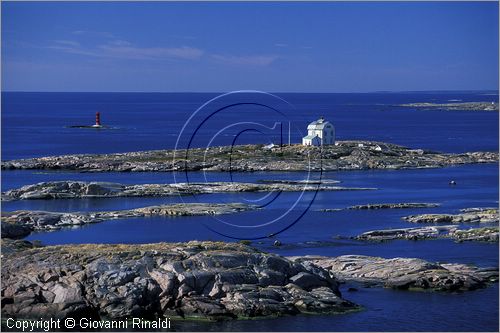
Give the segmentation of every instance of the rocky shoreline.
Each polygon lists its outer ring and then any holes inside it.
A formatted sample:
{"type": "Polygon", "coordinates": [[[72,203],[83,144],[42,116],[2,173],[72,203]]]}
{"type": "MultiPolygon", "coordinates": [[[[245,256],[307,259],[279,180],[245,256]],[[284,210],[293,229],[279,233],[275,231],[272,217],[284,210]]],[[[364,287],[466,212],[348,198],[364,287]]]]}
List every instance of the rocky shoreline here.
{"type": "Polygon", "coordinates": [[[404,107],[417,108],[425,110],[440,110],[453,111],[457,110],[462,111],[498,111],[499,107],[498,103],[490,102],[458,102],[456,103],[414,103],[404,104],[398,105],[404,107]]]}
{"type": "Polygon", "coordinates": [[[153,171],[157,172],[176,171],[236,171],[240,172],[253,171],[305,171],[309,170],[320,171],[382,169],[401,169],[432,168],[472,163],[491,163],[498,162],[498,152],[471,152],[458,154],[440,153],[417,149],[411,149],[394,144],[369,141],[340,141],[335,145],[321,147],[308,147],[297,144],[269,149],[264,149],[264,145],[250,145],[215,147],[207,149],[194,148],[189,150],[164,150],[107,154],[87,154],[56,156],[7,161],[2,162],[2,170],[26,169],[67,170],[95,172],[130,172],[153,171]]]}
{"type": "MultiPolygon", "coordinates": [[[[368,231],[351,238],[358,240],[371,241],[386,241],[399,239],[414,240],[419,240],[445,238],[451,238],[458,242],[470,241],[499,242],[499,226],[461,229],[457,226],[460,224],[472,224],[476,223],[499,224],[499,219],[498,208],[486,207],[488,208],[469,208],[461,209],[459,214],[421,214],[402,217],[402,219],[412,223],[422,223],[429,224],[450,223],[453,225],[438,225],[421,227],[401,228],[374,230],[368,231]]],[[[373,204],[348,207],[347,209],[369,209],[392,208],[411,208],[421,205],[431,207],[437,207],[437,204],[422,204],[405,203],[401,204],[373,204]]]]}
{"type": "Polygon", "coordinates": [[[415,258],[386,258],[357,255],[346,255],[332,258],[320,256],[289,257],[296,262],[310,263],[325,269],[334,275],[339,281],[360,283],[370,286],[380,285],[391,288],[400,289],[429,289],[439,291],[473,290],[484,287],[490,282],[498,282],[498,268],[482,268],[461,264],[438,264],[415,258]]]}
{"type": "Polygon", "coordinates": [[[499,214],[497,208],[469,208],[461,210],[461,213],[457,214],[426,214],[414,215],[403,217],[403,219],[409,222],[414,223],[494,223],[499,224],[499,214]]]}
{"type": "Polygon", "coordinates": [[[495,242],[499,242],[499,231],[498,227],[489,227],[465,229],[458,229],[457,226],[451,225],[447,225],[443,226],[431,226],[411,228],[386,229],[380,230],[376,230],[365,232],[352,238],[357,240],[374,241],[387,241],[399,239],[414,240],[420,240],[444,238],[450,238],[456,240],[457,242],[472,241],[495,242]]]}
{"type": "Polygon", "coordinates": [[[141,217],[152,216],[186,216],[215,215],[228,214],[257,209],[257,206],[238,203],[226,203],[222,204],[212,203],[182,203],[178,204],[170,204],[125,210],[100,212],[77,212],[67,213],[40,211],[29,211],[25,210],[10,212],[2,212],[1,234],[2,238],[11,238],[13,239],[25,237],[34,231],[48,231],[60,229],[66,227],[72,227],[101,222],[112,219],[141,217]]]}
{"type": "Polygon", "coordinates": [[[118,183],[98,182],[66,181],[58,181],[54,182],[44,182],[32,185],[28,185],[2,193],[2,200],[23,200],[46,199],[102,198],[121,197],[145,197],[202,194],[238,192],[306,191],[334,191],[357,190],[376,190],[373,188],[356,188],[326,185],[322,184],[294,184],[272,183],[259,184],[253,183],[223,182],[191,183],[150,184],[127,185],[118,183]]]}
{"type": "Polygon", "coordinates": [[[403,209],[426,208],[432,208],[440,206],[440,204],[434,203],[380,203],[378,204],[355,205],[347,208],[347,209],[352,210],[363,210],[384,209],[403,209]]]}
{"type": "Polygon", "coordinates": [[[154,318],[163,316],[187,318],[226,319],[240,319],[308,313],[339,313],[360,309],[357,305],[342,298],[338,288],[338,282],[324,269],[313,265],[297,263],[273,254],[266,254],[241,244],[231,243],[193,241],[186,243],[162,243],[142,245],[86,245],[41,247],[7,252],[2,261],[2,315],[20,318],[45,318],[86,317],[114,319],[132,317],[154,318]]]}
{"type": "Polygon", "coordinates": [[[459,229],[453,233],[453,237],[457,242],[472,241],[499,242],[499,231],[498,227],[483,227],[485,228],[481,228],[459,229]]]}
{"type": "Polygon", "coordinates": [[[427,208],[433,208],[441,206],[437,203],[371,203],[369,204],[357,205],[351,206],[344,208],[327,208],[318,210],[324,212],[333,212],[345,210],[365,210],[388,209],[404,209],[427,208]]]}
{"type": "Polygon", "coordinates": [[[133,316],[152,319],[164,316],[189,319],[200,318],[213,320],[258,318],[302,314],[335,314],[358,310],[360,306],[343,298],[339,290],[339,283],[343,282],[410,290],[421,289],[440,291],[466,291],[484,287],[498,280],[498,268],[481,268],[460,264],[437,264],[414,258],[385,258],[351,255],[336,257],[321,257],[311,256],[286,258],[273,254],[265,253],[243,244],[216,242],[161,243],[138,245],[109,245],[95,244],[37,247],[28,242],[2,239],[2,315],[26,319],[80,317],[100,319],[121,319],[133,316]]]}

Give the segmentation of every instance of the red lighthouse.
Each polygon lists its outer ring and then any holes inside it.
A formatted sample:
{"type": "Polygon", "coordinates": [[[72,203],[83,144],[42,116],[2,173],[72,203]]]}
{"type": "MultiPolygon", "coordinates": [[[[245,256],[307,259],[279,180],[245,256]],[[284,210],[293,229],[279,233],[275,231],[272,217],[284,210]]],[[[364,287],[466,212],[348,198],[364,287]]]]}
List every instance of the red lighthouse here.
{"type": "Polygon", "coordinates": [[[92,126],[94,127],[102,127],[100,119],[100,112],[96,112],[95,123],[96,124],[92,126]]]}

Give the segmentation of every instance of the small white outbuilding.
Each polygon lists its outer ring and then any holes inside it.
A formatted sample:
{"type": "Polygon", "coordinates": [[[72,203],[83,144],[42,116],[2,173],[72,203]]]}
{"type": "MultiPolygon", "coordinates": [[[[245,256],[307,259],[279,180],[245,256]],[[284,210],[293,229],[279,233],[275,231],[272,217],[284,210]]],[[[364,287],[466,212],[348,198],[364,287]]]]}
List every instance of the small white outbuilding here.
{"type": "Polygon", "coordinates": [[[316,121],[310,123],[307,128],[308,132],[307,136],[303,137],[302,141],[302,145],[309,146],[331,145],[335,144],[335,131],[334,127],[330,122],[326,121],[322,117],[316,121]]]}

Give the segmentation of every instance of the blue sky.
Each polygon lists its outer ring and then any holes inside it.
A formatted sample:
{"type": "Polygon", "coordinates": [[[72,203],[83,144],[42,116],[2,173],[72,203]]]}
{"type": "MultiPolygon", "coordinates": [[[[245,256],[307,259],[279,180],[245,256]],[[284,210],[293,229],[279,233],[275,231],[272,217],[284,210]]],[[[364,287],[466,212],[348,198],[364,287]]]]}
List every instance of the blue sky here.
{"type": "Polygon", "coordinates": [[[473,90],[498,89],[498,2],[344,3],[139,3],[123,2],[27,3],[2,1],[2,89],[22,91],[149,91],[153,92],[198,91],[218,92],[245,89],[252,89],[276,92],[350,92],[428,90],[473,90]]]}

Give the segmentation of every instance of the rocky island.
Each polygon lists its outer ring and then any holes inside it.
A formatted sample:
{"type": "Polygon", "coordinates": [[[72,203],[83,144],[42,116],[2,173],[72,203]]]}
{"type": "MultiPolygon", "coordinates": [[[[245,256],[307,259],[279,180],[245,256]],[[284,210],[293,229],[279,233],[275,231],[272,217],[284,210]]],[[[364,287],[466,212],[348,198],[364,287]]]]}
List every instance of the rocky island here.
{"type": "Polygon", "coordinates": [[[261,184],[251,183],[227,182],[187,183],[155,184],[148,184],[128,185],[116,183],[102,182],[60,181],[54,182],[44,182],[36,184],[24,186],[18,189],[9,190],[2,194],[2,200],[20,200],[53,199],[96,198],[139,197],[156,197],[161,196],[184,195],[237,192],[259,192],[302,191],[336,191],[359,190],[375,190],[375,188],[357,188],[334,186],[326,184],[301,184],[265,183],[261,184]]]}
{"type": "Polygon", "coordinates": [[[498,152],[472,152],[456,154],[440,153],[418,149],[412,149],[389,143],[366,141],[340,141],[333,145],[320,147],[293,145],[267,149],[262,145],[248,145],[213,147],[207,149],[195,148],[188,150],[164,150],[107,154],[85,154],[45,157],[7,161],[2,162],[2,169],[35,169],[89,171],[96,172],[114,171],[121,172],[152,171],[164,172],[169,171],[195,171],[199,170],[214,171],[294,171],[321,170],[325,171],[346,170],[389,169],[432,168],[471,163],[491,163],[498,162],[498,152]]]}
{"type": "Polygon", "coordinates": [[[178,204],[173,204],[145,207],[126,210],[99,212],[75,212],[67,213],[40,211],[31,211],[25,210],[10,212],[2,212],[1,234],[2,238],[21,238],[27,236],[33,231],[45,231],[56,230],[65,227],[72,227],[101,222],[112,219],[154,216],[184,216],[217,215],[235,213],[248,210],[257,209],[257,206],[238,203],[180,203],[178,204]]]}
{"type": "MultiPolygon", "coordinates": [[[[479,223],[486,224],[499,224],[499,216],[497,208],[485,207],[487,208],[469,208],[461,209],[459,214],[421,214],[402,217],[405,220],[412,223],[432,223],[436,224],[443,223],[452,223],[452,225],[435,225],[422,227],[400,228],[396,228],[368,231],[351,238],[358,240],[373,241],[385,241],[398,239],[417,240],[444,238],[451,238],[458,242],[471,241],[499,242],[499,230],[498,226],[461,229],[458,225],[463,224],[479,223]]],[[[361,205],[360,207],[371,207],[371,205],[361,205]]],[[[389,203],[383,207],[392,207],[389,203]]]]}
{"type": "Polygon", "coordinates": [[[453,111],[457,110],[462,111],[498,111],[499,107],[498,103],[494,102],[455,102],[453,103],[414,103],[404,104],[398,105],[403,107],[416,108],[426,110],[442,110],[453,111]]]}
{"type": "Polygon", "coordinates": [[[376,241],[386,241],[398,239],[415,240],[419,240],[445,238],[450,238],[456,240],[457,242],[472,241],[497,242],[499,241],[499,231],[498,227],[490,227],[463,229],[459,229],[457,226],[451,225],[446,225],[444,226],[431,226],[411,228],[401,228],[376,230],[365,232],[352,238],[359,240],[376,241]]]}
{"type": "Polygon", "coordinates": [[[385,209],[403,209],[426,208],[432,208],[440,206],[436,203],[376,203],[374,204],[356,205],[348,207],[347,209],[352,210],[364,210],[385,209]]]}
{"type": "Polygon", "coordinates": [[[417,203],[411,202],[413,203],[374,203],[350,206],[345,208],[324,208],[317,211],[324,212],[335,212],[345,210],[367,210],[390,209],[404,209],[427,208],[433,208],[441,206],[437,203],[417,203]]]}
{"type": "Polygon", "coordinates": [[[414,223],[494,223],[499,224],[499,216],[497,208],[468,208],[466,209],[462,209],[460,214],[426,214],[414,215],[403,217],[403,219],[409,222],[414,223]]]}

